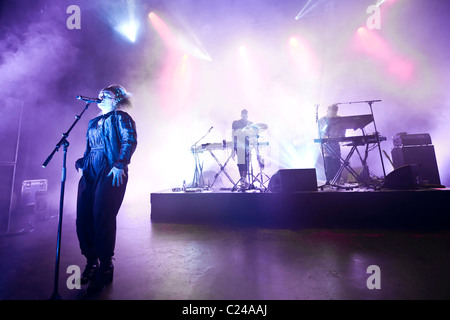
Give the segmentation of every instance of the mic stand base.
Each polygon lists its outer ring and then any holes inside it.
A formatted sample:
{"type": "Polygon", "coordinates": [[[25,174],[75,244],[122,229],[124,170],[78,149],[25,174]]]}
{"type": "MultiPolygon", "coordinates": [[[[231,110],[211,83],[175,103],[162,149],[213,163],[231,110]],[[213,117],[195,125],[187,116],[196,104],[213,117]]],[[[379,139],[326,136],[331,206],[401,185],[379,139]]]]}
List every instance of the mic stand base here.
{"type": "Polygon", "coordinates": [[[61,296],[60,295],[56,293],[57,294],[52,294],[51,298],[48,300],[62,300],[61,296]]]}

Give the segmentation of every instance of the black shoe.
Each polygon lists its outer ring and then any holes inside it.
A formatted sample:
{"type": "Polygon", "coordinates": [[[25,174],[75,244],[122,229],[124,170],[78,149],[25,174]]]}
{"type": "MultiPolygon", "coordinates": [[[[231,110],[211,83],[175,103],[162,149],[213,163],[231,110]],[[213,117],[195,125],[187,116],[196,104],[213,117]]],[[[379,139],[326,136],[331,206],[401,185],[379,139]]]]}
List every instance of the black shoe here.
{"type": "Polygon", "coordinates": [[[82,274],[81,277],[80,281],[82,285],[84,285],[88,283],[92,278],[94,276],[95,272],[99,266],[98,261],[88,261],[86,265],[85,269],[82,274]]]}
{"type": "Polygon", "coordinates": [[[87,289],[89,294],[99,293],[102,289],[113,281],[114,269],[112,262],[108,263],[110,264],[100,264],[100,267],[96,270],[95,274],[90,283],[88,289],[87,289]]]}

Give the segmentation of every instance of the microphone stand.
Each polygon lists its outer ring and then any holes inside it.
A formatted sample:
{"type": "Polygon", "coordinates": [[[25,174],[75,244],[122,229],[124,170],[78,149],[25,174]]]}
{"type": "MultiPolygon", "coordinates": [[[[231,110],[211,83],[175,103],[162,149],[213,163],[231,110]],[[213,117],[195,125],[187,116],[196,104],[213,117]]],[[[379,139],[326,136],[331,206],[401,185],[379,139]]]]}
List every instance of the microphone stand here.
{"type": "Polygon", "coordinates": [[[83,110],[80,114],[75,117],[75,121],[70,127],[67,132],[63,133],[62,137],[54,149],[42,165],[43,168],[45,168],[51,160],[55,153],[63,146],[63,162],[61,180],[60,202],[59,211],[59,218],[57,238],[56,253],[55,271],[54,278],[54,286],[52,295],[50,300],[62,300],[58,292],[59,271],[60,261],[61,236],[62,230],[63,208],[64,200],[64,196],[66,176],[66,170],[67,152],[69,145],[67,139],[71,131],[77,123],[81,118],[84,113],[88,108],[91,102],[88,102],[83,110]]]}

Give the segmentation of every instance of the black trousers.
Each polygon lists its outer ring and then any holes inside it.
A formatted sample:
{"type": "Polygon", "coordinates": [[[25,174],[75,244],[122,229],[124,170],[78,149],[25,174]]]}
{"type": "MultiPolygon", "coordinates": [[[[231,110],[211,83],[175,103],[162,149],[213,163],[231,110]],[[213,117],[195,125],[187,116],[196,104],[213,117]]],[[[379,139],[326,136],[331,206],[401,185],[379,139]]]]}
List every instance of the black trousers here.
{"type": "Polygon", "coordinates": [[[238,168],[241,178],[246,176],[249,170],[250,159],[249,136],[245,137],[245,146],[243,147],[237,147],[237,137],[235,137],[235,141],[234,143],[237,156],[238,164],[237,163],[238,168]]]}
{"type": "Polygon", "coordinates": [[[87,174],[82,176],[79,182],[78,190],[76,228],[78,238],[81,252],[88,260],[92,260],[96,259],[105,260],[111,259],[114,255],[115,244],[116,240],[116,218],[124,197],[127,183],[129,177],[124,177],[124,182],[120,187],[112,186],[112,176],[106,177],[110,170],[104,170],[104,172],[93,178],[87,174]]]}
{"type": "MultiPolygon", "coordinates": [[[[325,164],[325,170],[327,181],[330,182],[333,180],[339,170],[341,166],[340,160],[336,158],[332,157],[326,157],[324,158],[325,164]]],[[[339,176],[338,179],[340,178],[339,176]]]]}

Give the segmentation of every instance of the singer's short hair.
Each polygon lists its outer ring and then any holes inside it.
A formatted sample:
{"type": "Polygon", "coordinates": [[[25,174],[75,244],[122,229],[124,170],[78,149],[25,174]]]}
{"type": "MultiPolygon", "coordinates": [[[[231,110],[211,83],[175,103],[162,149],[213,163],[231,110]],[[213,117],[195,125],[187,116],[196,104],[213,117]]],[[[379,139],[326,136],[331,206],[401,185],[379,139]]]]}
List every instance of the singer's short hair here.
{"type": "Polygon", "coordinates": [[[132,104],[130,99],[131,97],[131,93],[127,92],[127,90],[122,86],[118,84],[112,84],[105,88],[100,91],[107,91],[113,94],[117,102],[116,108],[119,109],[126,109],[132,107],[132,104]]]}
{"type": "Polygon", "coordinates": [[[246,114],[248,114],[248,110],[244,109],[241,111],[241,115],[246,114]]]}

